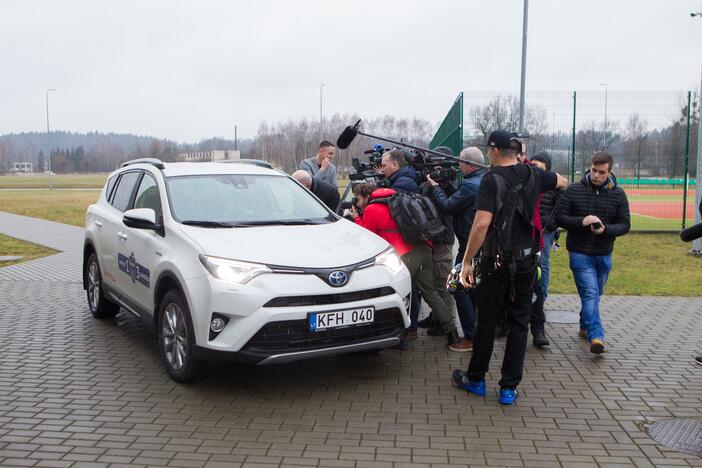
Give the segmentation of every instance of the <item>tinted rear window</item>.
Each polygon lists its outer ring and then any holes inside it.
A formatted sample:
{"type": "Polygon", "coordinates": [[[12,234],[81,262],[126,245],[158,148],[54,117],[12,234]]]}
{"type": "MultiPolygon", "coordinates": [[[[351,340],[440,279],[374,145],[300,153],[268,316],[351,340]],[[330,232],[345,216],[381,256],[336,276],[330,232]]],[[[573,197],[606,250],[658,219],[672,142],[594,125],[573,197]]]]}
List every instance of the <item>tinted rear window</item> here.
{"type": "Polygon", "coordinates": [[[128,208],[132,192],[140,174],[139,172],[130,172],[122,175],[116,188],[111,204],[119,211],[124,211],[128,208]]]}

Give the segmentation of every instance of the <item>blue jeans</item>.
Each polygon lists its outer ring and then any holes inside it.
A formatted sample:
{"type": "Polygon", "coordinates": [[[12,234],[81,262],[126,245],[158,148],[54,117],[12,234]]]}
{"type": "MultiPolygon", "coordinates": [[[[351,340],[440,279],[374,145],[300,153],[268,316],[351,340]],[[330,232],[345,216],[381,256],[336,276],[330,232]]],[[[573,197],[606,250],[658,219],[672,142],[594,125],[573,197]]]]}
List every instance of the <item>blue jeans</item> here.
{"type": "Polygon", "coordinates": [[[550,253],[555,240],[555,232],[549,232],[545,231],[543,234],[544,247],[541,253],[540,265],[541,269],[541,278],[540,285],[544,301],[545,301],[548,295],[548,291],[550,276],[550,253]]]}
{"type": "Polygon", "coordinates": [[[610,271],[612,267],[612,254],[601,256],[587,255],[574,252],[569,252],[570,265],[581,300],[580,328],[588,330],[588,340],[599,339],[604,339],[604,331],[599,312],[599,301],[604,292],[604,288],[610,271]]]}
{"type": "MultiPolygon", "coordinates": [[[[473,340],[475,331],[476,317],[475,309],[470,292],[463,289],[453,295],[457,308],[457,312],[463,333],[466,339],[473,340]]],[[[466,247],[466,244],[460,243],[457,256],[454,264],[458,264],[462,262],[466,247]]]]}

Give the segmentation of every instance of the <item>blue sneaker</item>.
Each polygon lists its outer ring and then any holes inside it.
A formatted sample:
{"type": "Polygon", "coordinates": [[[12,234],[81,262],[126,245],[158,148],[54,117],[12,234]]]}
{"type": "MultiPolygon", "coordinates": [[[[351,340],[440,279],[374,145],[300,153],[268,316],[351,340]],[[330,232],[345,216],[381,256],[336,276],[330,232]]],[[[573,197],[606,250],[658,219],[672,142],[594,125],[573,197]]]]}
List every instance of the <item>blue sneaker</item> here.
{"type": "Polygon", "coordinates": [[[515,389],[501,388],[499,395],[499,403],[503,405],[511,405],[515,402],[518,397],[517,390],[515,389]]]}
{"type": "Polygon", "coordinates": [[[473,382],[469,381],[467,377],[465,372],[459,369],[455,369],[452,374],[452,382],[455,387],[460,388],[465,390],[469,393],[473,394],[477,396],[486,396],[486,387],[484,379],[478,382],[473,382]]]}

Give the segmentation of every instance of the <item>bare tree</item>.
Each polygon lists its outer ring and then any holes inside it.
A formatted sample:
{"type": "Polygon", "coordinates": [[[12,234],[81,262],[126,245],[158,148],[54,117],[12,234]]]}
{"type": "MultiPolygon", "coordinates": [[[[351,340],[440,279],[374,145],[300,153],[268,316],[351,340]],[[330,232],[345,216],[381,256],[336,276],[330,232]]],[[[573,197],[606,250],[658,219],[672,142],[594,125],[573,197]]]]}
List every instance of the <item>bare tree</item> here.
{"type": "MultiPolygon", "coordinates": [[[[484,141],[493,130],[500,130],[517,131],[519,128],[519,99],[515,96],[508,96],[498,95],[487,104],[483,106],[475,106],[470,109],[469,114],[474,129],[484,141]]],[[[535,106],[526,106],[525,109],[524,119],[525,131],[531,134],[544,133],[546,125],[546,113],[543,108],[535,106]]]]}
{"type": "Polygon", "coordinates": [[[638,113],[630,117],[627,123],[627,134],[632,146],[633,153],[636,157],[636,169],[637,185],[640,181],[641,173],[641,160],[644,153],[649,133],[647,129],[648,125],[647,120],[641,119],[638,113]]]}

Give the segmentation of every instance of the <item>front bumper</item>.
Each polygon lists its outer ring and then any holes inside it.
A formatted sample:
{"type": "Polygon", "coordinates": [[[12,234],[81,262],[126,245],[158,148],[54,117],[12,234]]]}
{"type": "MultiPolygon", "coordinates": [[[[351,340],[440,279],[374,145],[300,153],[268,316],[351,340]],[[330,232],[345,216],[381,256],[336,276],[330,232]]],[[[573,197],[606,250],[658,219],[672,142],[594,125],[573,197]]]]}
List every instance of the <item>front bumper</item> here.
{"type": "Polygon", "coordinates": [[[409,274],[404,267],[397,275],[391,275],[383,266],[373,266],[354,273],[346,286],[334,289],[313,275],[269,274],[258,277],[246,285],[232,285],[205,275],[189,281],[188,288],[192,305],[191,312],[196,338],[195,356],[210,361],[232,361],[265,364],[290,362],[297,360],[394,346],[399,343],[404,330],[409,324],[409,317],[402,300],[411,293],[409,274]],[[307,314],[360,308],[370,306],[376,309],[374,322],[312,332],[309,328],[307,314]],[[209,325],[213,313],[224,315],[229,320],[223,331],[213,338],[209,335],[209,325]]]}

